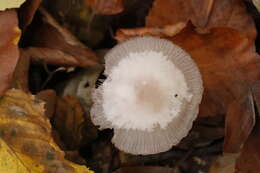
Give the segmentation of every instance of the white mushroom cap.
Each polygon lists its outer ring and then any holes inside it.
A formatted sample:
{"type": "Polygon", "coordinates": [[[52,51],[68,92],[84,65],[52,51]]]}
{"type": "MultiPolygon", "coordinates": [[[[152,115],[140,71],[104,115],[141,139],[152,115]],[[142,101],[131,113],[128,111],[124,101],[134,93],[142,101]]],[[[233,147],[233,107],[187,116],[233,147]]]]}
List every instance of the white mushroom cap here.
{"type": "Polygon", "coordinates": [[[198,113],[203,91],[202,80],[198,67],[189,55],[179,47],[168,40],[152,37],[138,37],[120,44],[111,49],[105,57],[105,74],[108,77],[102,85],[93,92],[93,106],[91,110],[91,117],[94,124],[99,125],[101,129],[109,128],[114,129],[114,136],[112,141],[119,149],[132,154],[153,154],[169,150],[174,145],[178,144],[182,138],[186,136],[192,126],[192,124],[198,113]]]}

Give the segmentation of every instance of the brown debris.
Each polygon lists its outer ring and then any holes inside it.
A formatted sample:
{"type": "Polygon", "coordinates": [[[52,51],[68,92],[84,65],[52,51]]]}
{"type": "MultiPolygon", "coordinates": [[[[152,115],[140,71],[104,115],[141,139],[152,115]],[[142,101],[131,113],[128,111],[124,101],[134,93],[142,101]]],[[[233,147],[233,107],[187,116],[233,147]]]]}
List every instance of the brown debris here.
{"type": "Polygon", "coordinates": [[[57,98],[56,93],[54,90],[44,90],[42,91],[38,93],[37,92],[36,98],[40,100],[44,101],[45,104],[44,105],[45,113],[44,111],[45,116],[49,118],[49,119],[52,118],[53,115],[55,111],[56,107],[56,102],[57,98]]]}
{"type": "Polygon", "coordinates": [[[17,64],[14,72],[13,77],[12,87],[18,89],[20,89],[26,92],[28,92],[29,91],[28,80],[30,61],[30,57],[27,56],[23,54],[24,53],[20,51],[20,57],[17,64]]]}
{"type": "Polygon", "coordinates": [[[20,7],[18,13],[19,11],[19,25],[23,31],[24,30],[25,30],[28,25],[32,22],[34,15],[39,7],[41,3],[42,0],[26,0],[26,2],[20,7]]]}
{"type": "Polygon", "coordinates": [[[245,173],[259,173],[260,169],[260,148],[259,150],[260,142],[260,120],[259,116],[260,115],[256,116],[256,124],[253,130],[248,139],[245,143],[241,152],[240,156],[237,161],[236,164],[236,169],[238,172],[245,173]]]}
{"type": "MultiPolygon", "coordinates": [[[[204,94],[200,109],[199,116],[203,117],[221,115],[225,115],[228,106],[234,99],[238,99],[247,92],[249,85],[260,78],[260,73],[259,69],[260,65],[260,56],[255,52],[254,45],[249,40],[249,39],[239,32],[230,28],[213,28],[206,33],[199,33],[190,25],[186,26],[180,33],[172,37],[158,35],[169,40],[178,45],[190,54],[197,64],[202,74],[204,89],[204,94]]],[[[135,36],[134,32],[130,29],[120,32],[126,34],[118,36],[121,40],[125,40],[135,36]],[[132,35],[125,35],[129,33],[132,35]]],[[[151,35],[150,32],[143,32],[142,35],[151,35]]],[[[136,36],[140,36],[137,32],[136,36]]]]}
{"type": "Polygon", "coordinates": [[[158,28],[153,27],[149,27],[130,29],[121,29],[117,30],[115,38],[117,41],[122,42],[132,37],[147,35],[159,37],[163,37],[165,36],[172,37],[177,34],[184,28],[186,27],[186,23],[182,22],[180,22],[173,25],[168,25],[158,28]]]}
{"type": "Polygon", "coordinates": [[[100,61],[96,54],[79,41],[78,41],[76,37],[72,35],[69,31],[59,25],[57,21],[46,11],[44,9],[40,9],[42,16],[42,20],[37,29],[33,34],[31,41],[33,47],[39,48],[32,51],[34,55],[38,54],[34,51],[43,51],[42,53],[38,53],[39,57],[32,57],[32,59],[44,59],[48,63],[57,64],[74,65],[84,67],[88,66],[97,65],[100,61]],[[43,53],[46,48],[49,48],[48,52],[49,56],[43,53]],[[54,59],[50,56],[53,55],[54,59]],[[61,57],[65,56],[66,58],[61,57]]]}
{"type": "Polygon", "coordinates": [[[240,151],[244,143],[247,139],[251,132],[254,126],[255,122],[255,116],[254,103],[251,91],[249,94],[242,98],[234,101],[228,108],[225,123],[226,124],[225,131],[224,152],[231,153],[241,152],[240,151]]]}
{"type": "Polygon", "coordinates": [[[239,0],[189,0],[185,1],[181,0],[155,0],[153,6],[149,14],[146,19],[146,26],[157,26],[161,27],[165,25],[175,24],[179,22],[187,22],[190,20],[197,27],[202,28],[223,27],[230,27],[238,30],[242,32],[247,35],[250,40],[255,40],[256,36],[256,31],[254,22],[252,18],[248,13],[243,3],[239,0]]]}
{"type": "Polygon", "coordinates": [[[20,34],[21,34],[20,30],[18,27],[18,23],[17,14],[15,10],[7,10],[9,11],[0,12],[0,39],[1,37],[0,44],[0,84],[0,98],[3,94],[11,85],[13,77],[12,76],[19,58],[19,50],[17,45],[20,38],[20,34]]]}
{"type": "Polygon", "coordinates": [[[138,173],[142,173],[146,172],[153,173],[181,173],[181,171],[177,168],[172,168],[151,166],[145,166],[141,167],[142,166],[138,167],[127,167],[121,168],[114,172],[117,173],[134,173],[132,172],[138,173]]]}
{"type": "Polygon", "coordinates": [[[59,134],[61,138],[61,139],[65,144],[66,145],[68,150],[71,150],[78,149],[80,146],[89,142],[97,137],[97,129],[88,121],[86,121],[86,119],[84,111],[78,99],[74,96],[66,96],[62,98],[58,98],[57,103],[55,115],[52,119],[53,122],[53,126],[59,134]]]}
{"type": "Polygon", "coordinates": [[[85,3],[89,6],[91,7],[94,12],[94,13],[99,14],[108,15],[112,15],[120,13],[124,10],[123,1],[121,0],[85,0],[85,3]]]}

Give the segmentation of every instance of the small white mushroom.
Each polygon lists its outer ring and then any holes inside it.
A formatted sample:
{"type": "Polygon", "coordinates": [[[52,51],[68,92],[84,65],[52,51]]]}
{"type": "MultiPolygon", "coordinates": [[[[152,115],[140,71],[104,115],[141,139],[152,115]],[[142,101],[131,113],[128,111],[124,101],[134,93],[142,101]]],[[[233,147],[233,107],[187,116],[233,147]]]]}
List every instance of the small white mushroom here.
{"type": "Polygon", "coordinates": [[[112,140],[116,147],[128,153],[137,154],[153,154],[169,150],[174,145],[178,144],[183,137],[185,137],[191,128],[194,120],[197,116],[202,96],[203,90],[201,75],[197,66],[190,56],[186,52],[176,45],[167,40],[153,37],[138,37],[119,44],[109,51],[105,57],[105,74],[107,78],[102,85],[93,92],[93,105],[91,111],[91,117],[94,124],[99,125],[101,129],[109,128],[114,129],[114,136],[112,140]]]}

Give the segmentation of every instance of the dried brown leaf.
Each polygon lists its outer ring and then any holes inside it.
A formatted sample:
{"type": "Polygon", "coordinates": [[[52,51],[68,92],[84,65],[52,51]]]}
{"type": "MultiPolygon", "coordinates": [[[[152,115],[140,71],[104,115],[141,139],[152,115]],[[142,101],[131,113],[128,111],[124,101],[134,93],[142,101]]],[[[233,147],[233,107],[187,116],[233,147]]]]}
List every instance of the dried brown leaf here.
{"type": "Polygon", "coordinates": [[[56,129],[60,136],[62,141],[64,142],[67,147],[68,150],[72,150],[77,149],[82,145],[87,143],[97,137],[97,129],[88,121],[86,119],[84,111],[78,99],[74,96],[65,96],[65,97],[57,99],[57,103],[55,115],[53,118],[53,125],[55,129],[56,129]]]}
{"type": "Polygon", "coordinates": [[[121,29],[117,30],[115,38],[117,41],[121,42],[131,37],[141,36],[149,34],[151,36],[163,37],[166,36],[171,37],[177,34],[184,28],[185,28],[186,24],[185,22],[180,22],[173,25],[168,25],[158,28],[153,27],[149,27],[130,29],[121,29]]]}
{"type": "Polygon", "coordinates": [[[58,65],[75,66],[84,67],[89,66],[89,61],[81,58],[74,58],[76,57],[67,52],[62,51],[58,49],[47,48],[39,47],[26,47],[28,48],[20,49],[22,54],[25,56],[29,57],[35,62],[45,62],[48,64],[58,65]]]}
{"type": "Polygon", "coordinates": [[[175,24],[179,22],[186,22],[191,20],[193,24],[197,27],[207,28],[218,27],[230,27],[238,30],[242,32],[247,35],[250,40],[255,40],[256,36],[256,31],[253,19],[247,12],[245,6],[241,0],[195,0],[189,0],[185,1],[181,0],[167,0],[169,1],[161,0],[155,0],[152,8],[149,14],[146,19],[146,26],[162,26],[166,25],[175,24]]]}
{"type": "Polygon", "coordinates": [[[18,28],[18,24],[17,15],[15,10],[7,10],[9,11],[0,12],[0,65],[0,96],[11,86],[13,73],[15,69],[15,67],[19,58],[19,50],[17,45],[20,37],[20,29],[18,28]]]}
{"type": "Polygon", "coordinates": [[[254,126],[255,122],[255,116],[254,103],[251,91],[249,94],[242,98],[234,101],[235,102],[231,103],[228,109],[225,122],[225,133],[224,148],[224,152],[233,153],[240,152],[241,149],[244,143],[247,139],[251,132],[254,126]]]}
{"type": "Polygon", "coordinates": [[[251,87],[251,89],[253,96],[254,102],[259,115],[260,115],[260,81],[255,82],[251,87]]]}
{"type": "Polygon", "coordinates": [[[27,94],[19,90],[8,90],[0,101],[0,136],[1,134],[0,143],[1,147],[0,154],[0,172],[15,172],[23,173],[40,172],[85,173],[91,173],[86,167],[75,164],[64,159],[64,154],[56,144],[55,144],[51,135],[51,126],[47,118],[44,114],[43,102],[36,99],[34,95],[27,94]]]}
{"type": "Polygon", "coordinates": [[[42,0],[26,0],[26,1],[19,9],[19,26],[20,26],[22,30],[26,30],[25,29],[32,21],[35,13],[39,7],[40,5],[42,0]]]}
{"type": "Polygon", "coordinates": [[[56,102],[57,98],[56,93],[54,90],[44,90],[42,91],[38,93],[37,92],[36,98],[45,102],[44,106],[45,112],[45,116],[49,118],[49,119],[52,118],[53,115],[55,111],[56,106],[56,102]]]}
{"type": "Polygon", "coordinates": [[[260,118],[259,114],[257,117],[256,115],[256,124],[253,130],[248,139],[245,143],[241,152],[240,156],[237,161],[236,164],[236,169],[238,172],[245,173],[259,173],[260,169],[260,148],[259,150],[260,142],[260,118]]]}
{"type": "MultiPolygon", "coordinates": [[[[260,57],[255,51],[254,46],[250,40],[247,37],[236,30],[229,28],[213,28],[205,33],[198,33],[194,28],[189,25],[178,34],[172,37],[166,35],[162,37],[170,40],[188,52],[197,64],[202,74],[204,89],[204,93],[200,109],[199,116],[203,117],[219,115],[225,115],[228,105],[235,100],[239,98],[248,91],[248,88],[252,83],[260,78],[260,57]]],[[[123,40],[134,37],[133,31],[124,30],[122,33],[126,35],[120,35],[120,39],[123,40]],[[131,35],[127,35],[127,33],[131,33],[131,35]]],[[[146,32],[141,35],[150,35],[150,32],[146,32]]]]}
{"type": "Polygon", "coordinates": [[[109,15],[117,14],[122,12],[124,10],[123,1],[121,0],[85,0],[86,4],[91,7],[94,12],[98,14],[109,15]]]}
{"type": "MultiPolygon", "coordinates": [[[[41,14],[42,14],[40,22],[37,27],[37,30],[33,34],[30,40],[33,47],[40,47],[39,52],[43,48],[49,48],[48,52],[52,51],[51,55],[52,54],[56,54],[53,59],[47,55],[43,56],[44,61],[46,57],[46,62],[50,62],[54,64],[59,64],[74,65],[83,67],[99,64],[100,61],[96,54],[79,41],[79,40],[66,29],[60,26],[56,20],[46,11],[44,9],[40,9],[41,14]],[[66,58],[61,58],[63,57],[58,58],[57,56],[62,56],[67,54],[66,58]],[[56,49],[60,51],[61,52],[57,52],[56,49]],[[53,49],[55,50],[53,53],[53,49]]],[[[43,52],[38,54],[43,55],[43,52]]],[[[32,57],[33,60],[36,57],[32,57]]],[[[39,51],[35,49],[34,51],[39,51]]]]}
{"type": "Polygon", "coordinates": [[[30,58],[28,56],[24,56],[24,55],[20,50],[20,57],[17,64],[14,72],[13,77],[12,87],[18,89],[20,89],[26,92],[28,92],[29,91],[28,80],[30,62],[30,58]]]}

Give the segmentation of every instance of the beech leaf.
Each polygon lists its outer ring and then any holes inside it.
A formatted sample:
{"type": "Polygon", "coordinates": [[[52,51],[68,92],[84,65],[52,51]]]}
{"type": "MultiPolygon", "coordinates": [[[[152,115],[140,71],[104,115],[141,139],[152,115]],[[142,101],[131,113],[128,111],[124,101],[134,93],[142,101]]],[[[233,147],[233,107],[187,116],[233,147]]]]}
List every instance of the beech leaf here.
{"type": "Polygon", "coordinates": [[[7,91],[0,101],[0,132],[1,136],[0,141],[1,148],[0,153],[0,172],[25,173],[42,173],[46,172],[79,173],[92,173],[84,166],[77,165],[64,159],[64,154],[55,143],[51,135],[52,130],[48,119],[44,115],[44,103],[39,100],[35,99],[35,96],[23,92],[19,90],[12,89],[7,91]]]}
{"type": "Polygon", "coordinates": [[[161,26],[175,24],[179,22],[186,22],[191,20],[193,24],[197,27],[201,28],[224,27],[230,27],[238,30],[246,34],[251,41],[255,40],[256,36],[256,31],[254,22],[252,18],[248,13],[242,1],[240,0],[184,0],[155,0],[153,6],[148,15],[146,19],[146,26],[161,26]]]}

